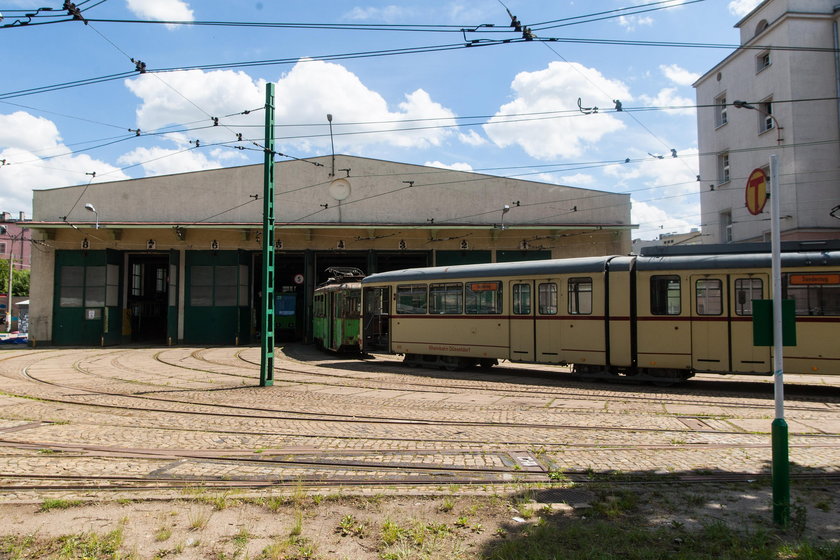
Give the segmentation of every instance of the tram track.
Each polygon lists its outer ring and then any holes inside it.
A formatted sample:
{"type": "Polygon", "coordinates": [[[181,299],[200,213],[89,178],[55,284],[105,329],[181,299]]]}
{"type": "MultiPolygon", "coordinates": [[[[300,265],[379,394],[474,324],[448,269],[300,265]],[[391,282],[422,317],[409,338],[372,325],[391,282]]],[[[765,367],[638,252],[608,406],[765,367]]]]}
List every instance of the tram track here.
{"type": "MultiPolygon", "coordinates": [[[[21,373],[31,381],[77,392],[83,391],[90,395],[104,396],[170,405],[181,405],[199,408],[188,410],[181,410],[165,407],[133,406],[60,398],[38,397],[42,400],[55,403],[146,413],[158,413],[196,415],[248,419],[298,421],[310,421],[324,423],[334,422],[364,424],[386,424],[408,426],[511,428],[529,429],[628,432],[681,433],[712,433],[720,435],[744,435],[741,431],[682,429],[651,429],[635,426],[620,427],[586,426],[562,423],[469,421],[463,420],[444,420],[432,418],[411,418],[380,415],[374,416],[340,414],[321,412],[310,412],[225,404],[182,399],[162,398],[158,396],[100,391],[57,383],[37,378],[30,374],[28,365],[21,373]]],[[[300,433],[266,432],[259,432],[268,435],[300,435],[300,433]]],[[[826,438],[840,437],[834,434],[811,434],[815,437],[826,438]]],[[[674,414],[670,416],[679,418],[687,416],[674,414]]],[[[322,437],[318,434],[307,434],[311,437],[322,437]]],[[[85,368],[79,367],[77,362],[78,371],[84,372],[85,368]]]]}

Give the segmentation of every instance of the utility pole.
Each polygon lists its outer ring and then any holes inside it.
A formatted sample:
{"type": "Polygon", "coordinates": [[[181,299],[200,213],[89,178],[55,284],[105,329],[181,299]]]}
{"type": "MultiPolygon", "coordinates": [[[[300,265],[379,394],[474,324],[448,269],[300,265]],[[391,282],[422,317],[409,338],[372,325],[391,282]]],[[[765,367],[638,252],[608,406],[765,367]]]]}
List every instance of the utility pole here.
{"type": "Polygon", "coordinates": [[[275,230],[274,195],[274,84],[269,81],[266,85],[265,124],[265,138],[263,211],[262,296],[260,386],[272,386],[274,381],[275,317],[274,313],[275,299],[274,281],[275,277],[275,230]]]}

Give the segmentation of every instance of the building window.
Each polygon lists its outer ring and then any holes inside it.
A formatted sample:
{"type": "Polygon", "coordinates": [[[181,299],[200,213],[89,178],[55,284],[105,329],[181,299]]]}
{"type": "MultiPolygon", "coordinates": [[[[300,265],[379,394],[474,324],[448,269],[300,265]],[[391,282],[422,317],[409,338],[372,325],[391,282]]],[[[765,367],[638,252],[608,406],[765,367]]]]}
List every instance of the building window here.
{"type": "Polygon", "coordinates": [[[769,51],[764,51],[756,57],[756,73],[760,72],[771,65],[771,56],[769,51]]]}
{"type": "Polygon", "coordinates": [[[758,108],[759,118],[759,132],[762,133],[770,130],[774,128],[774,122],[772,116],[772,104],[770,99],[769,99],[760,103],[758,108]]]}
{"type": "Polygon", "coordinates": [[[117,284],[119,276],[117,265],[97,266],[62,266],[60,274],[60,286],[59,303],[60,307],[95,307],[116,306],[118,297],[117,284]]]}
{"type": "Polygon", "coordinates": [[[718,166],[719,184],[729,183],[730,179],[730,161],[728,152],[718,154],[718,166]]]}
{"type": "Polygon", "coordinates": [[[732,222],[731,211],[726,211],[721,213],[719,221],[721,234],[721,241],[724,243],[731,243],[733,239],[732,232],[732,222]]]}
{"type": "Polygon", "coordinates": [[[7,251],[5,242],[0,242],[0,254],[6,254],[7,251]]]}
{"type": "Polygon", "coordinates": [[[190,305],[196,307],[227,306],[237,306],[237,276],[238,270],[236,266],[225,266],[197,265],[191,267],[190,290],[190,305]]]}
{"type": "Polygon", "coordinates": [[[716,128],[722,126],[728,122],[727,113],[727,106],[726,95],[724,94],[715,99],[715,114],[716,122],[715,121],[716,128]]]}

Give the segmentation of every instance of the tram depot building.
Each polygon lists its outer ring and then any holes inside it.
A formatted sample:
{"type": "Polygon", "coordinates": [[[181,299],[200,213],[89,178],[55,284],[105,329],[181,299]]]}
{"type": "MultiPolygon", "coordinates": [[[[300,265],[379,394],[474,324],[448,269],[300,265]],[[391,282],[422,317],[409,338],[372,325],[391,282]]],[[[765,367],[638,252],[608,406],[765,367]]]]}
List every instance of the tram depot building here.
{"type": "MultiPolygon", "coordinates": [[[[264,168],[261,164],[172,175],[34,191],[31,232],[33,242],[30,296],[30,344],[91,346],[123,344],[237,345],[259,343],[261,299],[264,168]]],[[[631,244],[630,195],[349,156],[338,155],[275,163],[275,296],[294,294],[291,305],[275,306],[275,312],[295,315],[295,329],[277,333],[278,339],[310,339],[313,288],[327,279],[328,266],[353,266],[368,274],[405,268],[629,253],[631,244]]]]}

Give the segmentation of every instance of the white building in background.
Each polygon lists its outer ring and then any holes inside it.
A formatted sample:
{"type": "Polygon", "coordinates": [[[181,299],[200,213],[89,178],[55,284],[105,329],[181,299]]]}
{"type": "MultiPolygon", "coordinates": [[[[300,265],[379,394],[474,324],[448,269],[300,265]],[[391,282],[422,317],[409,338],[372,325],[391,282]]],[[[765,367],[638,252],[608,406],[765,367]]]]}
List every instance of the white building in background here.
{"type": "Polygon", "coordinates": [[[840,203],[840,113],[838,109],[840,86],[840,55],[835,50],[838,44],[840,15],[837,0],[766,0],[735,25],[740,31],[741,47],[706,73],[695,83],[698,111],[702,231],[705,243],[769,241],[769,203],[762,214],[753,215],[747,210],[745,196],[746,179],[755,168],[769,169],[769,155],[778,155],[781,204],[781,234],[783,240],[840,239],[840,221],[836,208],[840,203]],[[735,100],[747,102],[757,110],[735,108],[735,100]]]}

